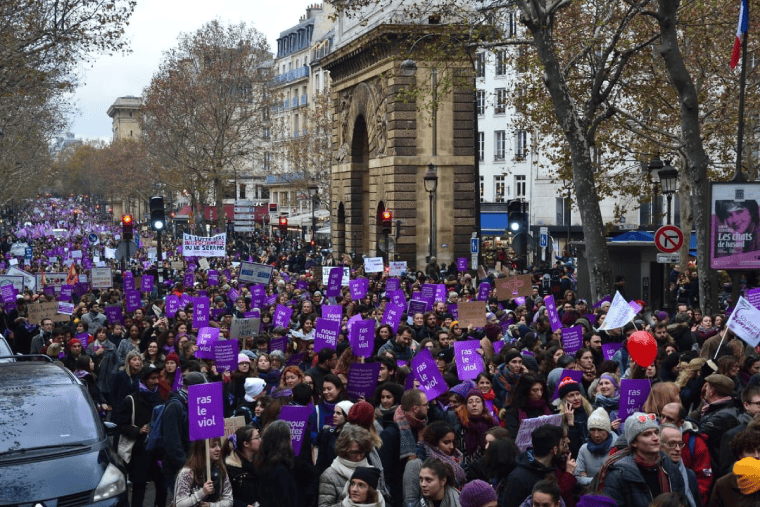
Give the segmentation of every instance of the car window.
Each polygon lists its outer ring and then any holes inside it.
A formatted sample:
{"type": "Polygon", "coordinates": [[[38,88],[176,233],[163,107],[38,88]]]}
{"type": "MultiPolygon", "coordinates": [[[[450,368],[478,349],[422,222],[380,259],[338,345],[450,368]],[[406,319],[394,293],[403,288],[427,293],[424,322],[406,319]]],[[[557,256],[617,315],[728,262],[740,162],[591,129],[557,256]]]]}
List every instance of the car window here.
{"type": "Polygon", "coordinates": [[[95,410],[81,386],[71,384],[50,386],[40,385],[27,385],[19,387],[3,386],[0,398],[0,454],[9,451],[62,444],[94,443],[104,438],[95,410]]]}
{"type": "MultiPolygon", "coordinates": [[[[5,339],[1,334],[0,336],[0,356],[12,356],[13,352],[5,339]]],[[[8,358],[6,359],[0,359],[0,362],[13,362],[13,359],[8,358]]]]}

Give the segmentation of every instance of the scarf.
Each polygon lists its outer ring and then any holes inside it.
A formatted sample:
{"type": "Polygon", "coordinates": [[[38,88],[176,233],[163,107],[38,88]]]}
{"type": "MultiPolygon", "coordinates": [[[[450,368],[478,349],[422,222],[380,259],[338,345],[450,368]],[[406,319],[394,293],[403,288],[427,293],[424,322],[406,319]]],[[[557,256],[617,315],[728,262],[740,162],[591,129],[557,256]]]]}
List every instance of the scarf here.
{"type": "MultiPolygon", "coordinates": [[[[678,463],[678,468],[684,482],[685,487],[684,494],[686,496],[688,503],[690,507],[696,507],[696,502],[689,486],[689,480],[687,470],[682,460],[678,463]]],[[[760,481],[758,481],[757,485],[760,489],[760,481]]]]}
{"type": "Polygon", "coordinates": [[[357,467],[366,467],[370,466],[366,458],[364,458],[360,461],[356,462],[338,456],[333,461],[330,467],[334,469],[344,480],[349,481],[357,467]]]}
{"type": "Polygon", "coordinates": [[[74,373],[77,378],[81,380],[85,379],[88,376],[86,375],[90,375],[90,372],[83,370],[75,370],[74,373]]]}
{"type": "Polygon", "coordinates": [[[593,454],[597,456],[607,454],[613,442],[613,433],[609,433],[607,439],[599,444],[595,444],[591,439],[587,443],[587,449],[593,454]]]}
{"type": "Polygon", "coordinates": [[[608,413],[612,410],[619,408],[619,396],[613,397],[608,397],[600,393],[596,393],[595,402],[597,406],[604,408],[608,413]]]}
{"type": "Polygon", "coordinates": [[[646,462],[642,457],[635,453],[634,458],[636,465],[645,470],[652,472],[657,472],[658,480],[660,487],[660,493],[670,493],[670,484],[666,474],[660,463],[660,458],[659,454],[653,462],[646,462]]]}
{"type": "Polygon", "coordinates": [[[392,417],[399,405],[395,405],[388,409],[381,408],[383,406],[378,406],[375,410],[375,415],[376,419],[381,420],[385,419],[390,413],[392,417]]]}
{"type": "Polygon", "coordinates": [[[504,408],[511,406],[512,396],[513,391],[520,377],[520,373],[512,373],[506,365],[503,369],[499,369],[498,381],[501,383],[505,391],[505,399],[504,408]]]}
{"type": "Polygon", "coordinates": [[[459,487],[459,488],[463,487],[467,480],[466,474],[462,467],[463,455],[458,449],[454,448],[452,455],[446,455],[441,450],[436,447],[431,446],[425,442],[421,441],[423,445],[423,453],[427,452],[425,456],[420,458],[423,460],[427,458],[435,458],[449,465],[452,469],[459,487]]]}
{"type": "MultiPolygon", "coordinates": [[[[525,409],[540,410],[544,413],[541,415],[551,415],[552,413],[545,399],[541,398],[541,399],[537,401],[528,399],[525,409]]],[[[526,410],[522,408],[518,408],[518,412],[519,422],[529,418],[526,410]]]]}
{"type": "Polygon", "coordinates": [[[624,448],[609,457],[604,463],[602,467],[599,472],[598,483],[596,490],[597,493],[601,493],[604,488],[604,484],[607,475],[611,466],[618,462],[624,458],[630,455],[630,448],[624,448]]]}
{"type": "Polygon", "coordinates": [[[726,402],[730,401],[733,399],[730,395],[725,397],[721,398],[709,404],[705,403],[705,404],[701,409],[701,413],[704,414],[713,406],[716,405],[726,402]]]}
{"type": "Polygon", "coordinates": [[[393,418],[394,422],[398,425],[400,433],[400,454],[399,458],[403,460],[411,456],[416,456],[416,441],[413,434],[412,428],[418,429],[423,427],[426,423],[404,412],[400,404],[396,409],[393,418]]]}
{"type": "Polygon", "coordinates": [[[489,429],[494,426],[493,418],[486,413],[476,418],[471,418],[467,411],[467,407],[463,405],[456,409],[457,416],[464,430],[462,435],[465,448],[466,455],[474,455],[479,449],[485,447],[485,432],[489,429]]]}
{"type": "Polygon", "coordinates": [[[147,401],[151,408],[163,403],[163,399],[160,396],[157,384],[152,390],[147,387],[142,381],[139,381],[138,386],[139,392],[143,398],[147,401]]]}

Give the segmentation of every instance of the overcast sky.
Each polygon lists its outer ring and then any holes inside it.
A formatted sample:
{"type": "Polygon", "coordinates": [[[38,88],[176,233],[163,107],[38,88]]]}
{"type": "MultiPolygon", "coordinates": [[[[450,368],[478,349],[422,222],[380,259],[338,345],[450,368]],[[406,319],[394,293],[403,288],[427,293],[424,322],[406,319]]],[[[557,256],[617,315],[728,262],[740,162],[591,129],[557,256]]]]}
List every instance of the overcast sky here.
{"type": "Polygon", "coordinates": [[[131,42],[131,53],[127,55],[100,56],[90,65],[80,71],[85,84],[79,87],[74,97],[76,113],[72,120],[71,130],[77,138],[96,138],[111,139],[111,120],[106,113],[109,107],[118,97],[127,95],[140,96],[158,67],[163,51],[175,46],[179,33],[195,31],[208,21],[217,18],[224,23],[237,23],[242,21],[264,33],[271,47],[276,47],[276,39],[281,31],[297,24],[308,5],[319,2],[302,0],[139,0],[125,34],[131,42]]]}

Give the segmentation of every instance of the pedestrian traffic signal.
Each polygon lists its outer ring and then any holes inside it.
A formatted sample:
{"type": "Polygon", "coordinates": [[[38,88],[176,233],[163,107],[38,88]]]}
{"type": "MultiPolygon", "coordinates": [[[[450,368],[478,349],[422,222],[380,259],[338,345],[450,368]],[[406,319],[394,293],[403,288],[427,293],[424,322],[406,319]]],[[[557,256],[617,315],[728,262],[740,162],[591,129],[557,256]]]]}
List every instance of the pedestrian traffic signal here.
{"type": "Polygon", "coordinates": [[[166,220],[164,208],[164,201],[162,196],[154,196],[150,198],[150,224],[152,229],[156,231],[160,231],[164,229],[166,224],[166,220]]]}
{"type": "Polygon", "coordinates": [[[133,219],[132,215],[122,215],[122,235],[125,240],[129,240],[133,239],[133,219]]]}
{"type": "Polygon", "coordinates": [[[386,210],[382,212],[382,230],[384,234],[390,234],[392,227],[392,212],[386,210]]]}

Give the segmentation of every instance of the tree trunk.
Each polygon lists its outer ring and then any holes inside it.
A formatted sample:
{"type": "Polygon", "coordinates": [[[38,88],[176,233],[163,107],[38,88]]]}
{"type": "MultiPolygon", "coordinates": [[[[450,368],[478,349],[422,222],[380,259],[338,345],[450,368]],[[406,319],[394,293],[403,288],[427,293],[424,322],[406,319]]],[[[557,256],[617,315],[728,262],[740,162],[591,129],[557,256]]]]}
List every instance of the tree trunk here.
{"type": "Polygon", "coordinates": [[[529,25],[535,42],[537,51],[545,70],[545,84],[552,98],[556,116],[564,132],[571,155],[575,196],[582,222],[585,247],[585,254],[592,298],[595,302],[612,292],[612,275],[611,262],[606,242],[605,228],[599,204],[599,198],[594,179],[594,174],[587,128],[583,124],[568,89],[552,46],[551,29],[545,26],[529,25]]]}
{"type": "Polygon", "coordinates": [[[698,259],[700,259],[699,274],[699,290],[700,306],[704,314],[713,314],[717,308],[717,282],[715,272],[709,268],[709,244],[710,204],[708,200],[709,190],[707,176],[707,168],[709,160],[705,152],[700,132],[699,103],[694,83],[685,65],[678,44],[676,18],[680,0],[660,0],[658,12],[662,43],[660,50],[672,83],[678,94],[681,112],[681,128],[685,152],[688,159],[687,167],[692,189],[692,197],[694,201],[694,222],[696,230],[698,259]]]}
{"type": "MultiPolygon", "coordinates": [[[[678,188],[680,221],[680,228],[684,235],[684,243],[678,253],[680,258],[679,265],[681,271],[685,271],[688,265],[689,257],[691,232],[694,225],[694,218],[692,212],[691,184],[688,175],[688,171],[680,171],[678,178],[678,188]]],[[[684,165],[689,165],[686,160],[684,165]]]]}
{"type": "MultiPolygon", "coordinates": [[[[216,198],[216,204],[217,216],[216,223],[220,231],[225,231],[224,196],[223,181],[221,177],[217,175],[213,178],[214,191],[216,198]]],[[[220,174],[222,167],[218,167],[218,174],[220,174]]]]}

